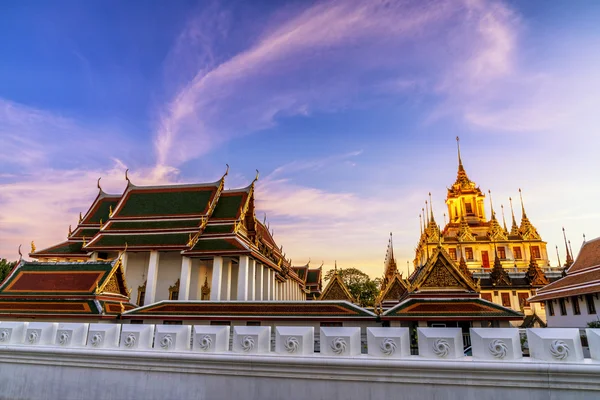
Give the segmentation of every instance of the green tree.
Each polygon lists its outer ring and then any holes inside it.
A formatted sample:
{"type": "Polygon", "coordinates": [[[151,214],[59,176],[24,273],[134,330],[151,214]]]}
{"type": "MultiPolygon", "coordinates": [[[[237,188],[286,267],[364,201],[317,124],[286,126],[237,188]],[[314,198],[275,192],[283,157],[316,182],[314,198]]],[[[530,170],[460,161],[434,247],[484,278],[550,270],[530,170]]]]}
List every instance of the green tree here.
{"type": "Polygon", "coordinates": [[[0,281],[1,283],[4,279],[10,272],[14,266],[17,262],[16,261],[12,262],[7,261],[7,260],[3,258],[1,259],[0,260],[0,281]]]}
{"type": "MultiPolygon", "coordinates": [[[[378,295],[379,295],[381,282],[380,278],[372,279],[365,273],[356,268],[340,268],[336,270],[354,298],[358,300],[359,304],[364,307],[373,306],[378,295]]],[[[324,277],[325,281],[329,281],[332,277],[335,271],[333,269],[326,272],[324,277]]]]}

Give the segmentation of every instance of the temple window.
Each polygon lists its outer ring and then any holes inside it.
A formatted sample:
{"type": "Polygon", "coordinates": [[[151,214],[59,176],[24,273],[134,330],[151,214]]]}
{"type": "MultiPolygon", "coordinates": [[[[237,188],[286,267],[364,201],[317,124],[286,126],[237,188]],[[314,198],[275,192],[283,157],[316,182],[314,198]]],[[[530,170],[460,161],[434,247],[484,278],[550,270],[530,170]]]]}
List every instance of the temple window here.
{"type": "Polygon", "coordinates": [[[589,294],[585,295],[587,306],[588,315],[589,314],[596,314],[596,307],[595,307],[593,295],[589,294]]]}
{"type": "Polygon", "coordinates": [[[565,299],[563,298],[559,298],[559,303],[561,315],[567,315],[567,312],[565,303],[565,299]]]}
{"type": "Polygon", "coordinates": [[[540,251],[539,246],[531,246],[531,253],[533,258],[536,259],[540,259],[540,251]]]}
{"type": "Polygon", "coordinates": [[[573,296],[572,299],[571,304],[572,302],[572,307],[574,315],[579,315],[581,314],[578,296],[573,296]]]}
{"type": "Polygon", "coordinates": [[[178,279],[175,283],[174,285],[169,287],[169,300],[178,300],[179,294],[180,280],[178,279]]]}
{"type": "Polygon", "coordinates": [[[529,298],[529,293],[518,293],[519,306],[525,308],[529,308],[530,306],[528,301],[527,300],[528,296],[529,298]]]}
{"type": "Polygon", "coordinates": [[[486,301],[492,302],[492,294],[490,293],[481,293],[481,298],[484,300],[488,300],[486,301]]]}
{"type": "Polygon", "coordinates": [[[473,249],[470,247],[466,247],[465,250],[466,259],[469,260],[473,260],[473,249]]]}
{"type": "Polygon", "coordinates": [[[497,248],[498,256],[501,259],[506,259],[506,251],[504,246],[500,246],[497,248]]]}
{"type": "Polygon", "coordinates": [[[454,248],[450,248],[449,250],[449,254],[452,260],[457,260],[457,250],[454,248]]]}
{"type": "Polygon", "coordinates": [[[522,255],[521,248],[519,247],[513,247],[513,249],[514,259],[518,260],[522,259],[522,255]]]}
{"type": "Polygon", "coordinates": [[[489,268],[490,266],[489,260],[489,256],[487,251],[483,251],[481,252],[482,258],[482,264],[484,268],[489,268]]]}
{"type": "Polygon", "coordinates": [[[472,205],[469,201],[469,203],[465,203],[465,208],[467,216],[472,216],[474,215],[472,205]]]}
{"type": "Polygon", "coordinates": [[[548,312],[550,316],[554,316],[555,314],[553,306],[553,300],[548,300],[547,302],[548,312]]]}
{"type": "Polygon", "coordinates": [[[506,292],[502,292],[501,295],[502,305],[505,307],[511,307],[510,293],[506,292]]]}

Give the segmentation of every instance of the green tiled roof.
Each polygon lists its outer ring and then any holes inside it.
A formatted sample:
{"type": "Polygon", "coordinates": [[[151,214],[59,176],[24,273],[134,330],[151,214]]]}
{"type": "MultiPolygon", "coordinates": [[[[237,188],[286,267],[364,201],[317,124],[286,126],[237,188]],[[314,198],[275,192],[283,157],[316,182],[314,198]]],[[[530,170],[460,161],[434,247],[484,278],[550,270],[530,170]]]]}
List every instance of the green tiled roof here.
{"type": "Polygon", "coordinates": [[[214,251],[235,250],[240,250],[244,249],[240,246],[237,246],[224,239],[218,239],[214,240],[199,240],[191,251],[214,251]]]}
{"type": "Polygon", "coordinates": [[[110,231],[117,230],[137,230],[160,229],[189,228],[194,228],[200,226],[200,219],[194,219],[192,220],[180,220],[158,221],[117,221],[119,220],[112,221],[106,230],[110,231]]]}
{"type": "Polygon", "coordinates": [[[97,228],[84,228],[79,230],[78,230],[74,233],[77,233],[76,237],[82,237],[91,238],[96,235],[99,231],[99,229],[97,228]]]}
{"type": "Polygon", "coordinates": [[[91,224],[100,223],[101,218],[104,222],[108,221],[110,208],[112,206],[114,210],[114,208],[118,202],[119,198],[114,200],[101,200],[98,209],[88,218],[84,221],[91,224]]]}
{"type": "Polygon", "coordinates": [[[318,271],[314,270],[309,270],[307,276],[306,282],[307,284],[312,283],[318,283],[318,271]]]}
{"type": "Polygon", "coordinates": [[[205,228],[203,233],[208,234],[230,233],[233,232],[234,225],[232,224],[227,224],[225,225],[207,225],[205,228]]]}
{"type": "Polygon", "coordinates": [[[240,195],[228,196],[221,196],[218,201],[217,205],[212,215],[213,218],[232,219],[236,218],[239,210],[241,207],[244,194],[238,194],[240,195]]]}
{"type": "Polygon", "coordinates": [[[304,268],[298,268],[300,269],[295,269],[296,272],[298,276],[302,279],[304,278],[304,273],[305,275],[306,269],[304,268]]]}
{"type": "Polygon", "coordinates": [[[104,247],[125,246],[125,242],[130,246],[140,246],[163,245],[167,246],[169,245],[182,246],[186,245],[189,239],[189,233],[179,233],[175,234],[153,234],[143,235],[139,234],[125,235],[108,235],[104,234],[97,242],[93,243],[90,247],[104,247]]]}
{"type": "Polygon", "coordinates": [[[139,192],[133,191],[128,197],[125,203],[118,213],[119,217],[132,217],[162,215],[184,215],[193,214],[198,215],[204,213],[210,200],[211,196],[215,192],[216,187],[207,187],[200,190],[184,190],[161,192],[139,192]]]}
{"type": "Polygon", "coordinates": [[[83,242],[65,242],[64,244],[56,246],[56,247],[40,251],[40,253],[63,254],[77,254],[86,253],[88,251],[82,250],[83,242]]]}

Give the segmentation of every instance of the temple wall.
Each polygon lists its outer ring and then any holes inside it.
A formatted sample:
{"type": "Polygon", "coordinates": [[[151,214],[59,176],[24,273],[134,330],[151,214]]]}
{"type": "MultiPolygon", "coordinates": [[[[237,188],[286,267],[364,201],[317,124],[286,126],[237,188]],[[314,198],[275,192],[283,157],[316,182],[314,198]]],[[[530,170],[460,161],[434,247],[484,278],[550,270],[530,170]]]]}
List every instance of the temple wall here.
{"type": "Polygon", "coordinates": [[[600,299],[595,296],[600,297],[600,293],[598,293],[593,297],[595,306],[596,314],[589,314],[585,298],[579,299],[580,315],[574,315],[572,303],[571,299],[565,303],[566,315],[562,315],[558,301],[557,299],[554,303],[554,316],[549,315],[549,307],[546,307],[546,315],[548,327],[555,328],[587,328],[587,322],[598,321],[600,314],[600,299]]]}
{"type": "Polygon", "coordinates": [[[139,253],[128,253],[127,266],[125,274],[128,287],[131,291],[131,302],[132,302],[137,304],[138,294],[138,287],[144,284],[147,277],[147,273],[149,260],[149,252],[143,252],[139,253]]]}
{"type": "Polygon", "coordinates": [[[173,286],[180,277],[181,271],[182,255],[178,252],[160,252],[158,274],[155,301],[169,300],[169,287],[173,286]]]}
{"type": "MultiPolygon", "coordinates": [[[[162,350],[155,339],[155,348],[144,350],[119,348],[67,347],[57,345],[0,345],[0,399],[137,399],[268,399],[379,400],[402,399],[495,400],[508,398],[538,400],[597,399],[600,395],[600,362],[579,358],[567,362],[525,358],[508,361],[458,356],[453,359],[440,359],[433,355],[392,357],[380,354],[348,356],[319,354],[293,355],[263,351],[256,353],[201,353],[190,350],[162,350]]],[[[568,332],[555,332],[567,340],[568,332]]]]}

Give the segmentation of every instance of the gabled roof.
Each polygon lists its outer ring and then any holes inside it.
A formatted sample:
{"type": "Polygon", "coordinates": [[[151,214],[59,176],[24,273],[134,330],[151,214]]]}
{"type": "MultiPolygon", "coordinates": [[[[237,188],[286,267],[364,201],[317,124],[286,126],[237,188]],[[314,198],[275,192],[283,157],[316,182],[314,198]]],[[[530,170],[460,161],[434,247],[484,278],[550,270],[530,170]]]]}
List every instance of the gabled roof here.
{"type": "Polygon", "coordinates": [[[600,237],[584,243],[575,261],[568,271],[566,276],[551,283],[538,290],[536,295],[527,300],[530,302],[539,302],[557,298],[596,293],[600,293],[600,237]]]}
{"type": "Polygon", "coordinates": [[[410,298],[406,299],[382,314],[381,319],[384,320],[456,320],[519,320],[523,318],[523,314],[491,302],[475,297],[469,298],[410,298]]]}
{"type": "Polygon", "coordinates": [[[306,282],[306,280],[309,268],[309,264],[307,263],[306,265],[302,266],[292,266],[292,270],[296,273],[299,278],[305,282],[306,282]]]}
{"type": "Polygon", "coordinates": [[[161,301],[156,303],[145,306],[123,313],[122,318],[127,319],[213,319],[292,319],[341,319],[374,318],[375,314],[347,301],[161,301]]]}
{"type": "Polygon", "coordinates": [[[0,315],[8,315],[13,317],[42,315],[46,317],[53,315],[58,316],[62,315],[74,317],[97,315],[110,315],[114,316],[134,307],[128,300],[129,295],[120,258],[111,262],[47,263],[21,261],[0,286],[0,315]]]}
{"type": "Polygon", "coordinates": [[[381,294],[378,302],[381,303],[387,301],[393,301],[398,302],[407,291],[408,290],[408,286],[399,273],[396,273],[392,280],[381,294]]]}
{"type": "Polygon", "coordinates": [[[448,253],[439,245],[433,252],[431,256],[423,268],[413,278],[409,290],[410,292],[423,291],[460,291],[473,292],[477,291],[475,285],[471,279],[463,274],[455,263],[451,259],[448,253]]]}
{"type": "Polygon", "coordinates": [[[342,300],[347,301],[353,303],[356,301],[350,292],[339,274],[336,270],[323,291],[319,299],[320,300],[342,300]]]}

